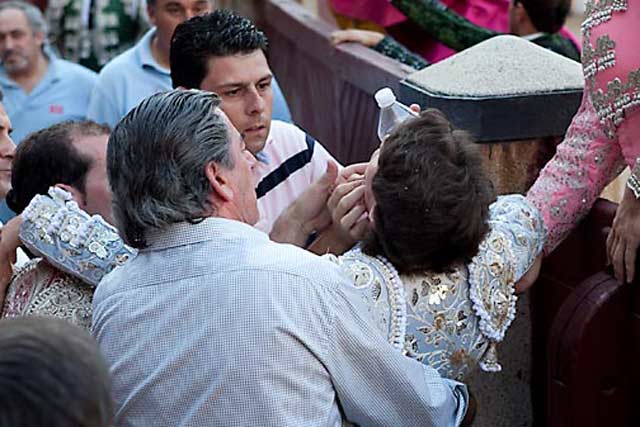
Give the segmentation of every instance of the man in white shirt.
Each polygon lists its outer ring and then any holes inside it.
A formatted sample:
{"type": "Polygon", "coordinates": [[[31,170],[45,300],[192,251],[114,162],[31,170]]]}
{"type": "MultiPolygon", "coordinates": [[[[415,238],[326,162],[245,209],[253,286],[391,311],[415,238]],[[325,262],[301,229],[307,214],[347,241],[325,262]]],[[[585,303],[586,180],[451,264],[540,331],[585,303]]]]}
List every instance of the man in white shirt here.
{"type": "Polygon", "coordinates": [[[218,10],[210,14],[195,17],[179,25],[175,31],[171,47],[171,74],[174,87],[195,88],[215,92],[222,98],[222,109],[241,134],[250,152],[254,154],[258,162],[254,170],[257,181],[258,206],[261,216],[257,228],[269,233],[277,217],[311,184],[320,178],[327,169],[327,162],[336,162],[324,147],[300,129],[290,124],[272,119],[274,93],[272,88],[273,76],[265,55],[267,44],[267,37],[247,19],[228,11],[218,10]]]}

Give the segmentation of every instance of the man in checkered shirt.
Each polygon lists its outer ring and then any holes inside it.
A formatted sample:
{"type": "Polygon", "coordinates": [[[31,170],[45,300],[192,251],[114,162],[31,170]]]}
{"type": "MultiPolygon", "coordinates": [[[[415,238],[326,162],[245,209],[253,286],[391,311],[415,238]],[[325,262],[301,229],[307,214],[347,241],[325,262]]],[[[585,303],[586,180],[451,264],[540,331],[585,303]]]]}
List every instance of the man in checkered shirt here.
{"type": "Polygon", "coordinates": [[[256,161],[220,108],[217,95],[190,89],[153,95],[129,113],[110,136],[107,162],[117,225],[126,242],[140,249],[138,256],[103,279],[94,296],[93,332],[111,368],[116,409],[115,426],[340,426],[344,420],[363,426],[458,426],[465,414],[468,398],[465,385],[442,378],[432,369],[395,351],[375,328],[361,299],[334,265],[296,247],[275,243],[252,226],[258,219],[252,169],[256,161]]]}

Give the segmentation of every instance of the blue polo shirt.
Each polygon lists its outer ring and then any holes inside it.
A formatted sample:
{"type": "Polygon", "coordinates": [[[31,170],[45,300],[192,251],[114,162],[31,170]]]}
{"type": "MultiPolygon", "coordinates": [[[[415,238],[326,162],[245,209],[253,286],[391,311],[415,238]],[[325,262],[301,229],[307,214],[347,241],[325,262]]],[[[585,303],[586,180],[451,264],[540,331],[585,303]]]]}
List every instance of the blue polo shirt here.
{"type": "MultiPolygon", "coordinates": [[[[155,28],[152,28],[139,40],[137,44],[113,59],[100,71],[97,83],[94,88],[87,113],[88,118],[99,123],[105,123],[112,127],[143,99],[155,93],[172,89],[170,70],[163,67],[154,59],[151,50],[151,42],[155,33],[155,28]]],[[[274,79],[274,97],[273,118],[291,122],[291,116],[283,94],[274,79]]]]}
{"type": "MultiPolygon", "coordinates": [[[[84,67],[56,57],[48,48],[45,53],[49,61],[47,71],[43,78],[28,95],[19,85],[9,78],[4,67],[0,66],[0,85],[4,94],[3,104],[12,124],[13,129],[12,138],[15,143],[20,143],[28,134],[66,120],[81,120],[85,118],[89,102],[89,98],[97,77],[96,73],[84,67]]],[[[0,203],[0,218],[4,223],[15,215],[6,205],[3,199],[0,203]]]]}
{"type": "Polygon", "coordinates": [[[4,94],[3,104],[13,126],[12,140],[16,143],[20,143],[28,134],[66,120],[80,120],[85,118],[91,92],[96,80],[96,73],[84,67],[56,57],[53,53],[46,52],[49,62],[47,71],[43,78],[28,95],[19,85],[9,78],[4,67],[0,66],[0,85],[4,94]]]}

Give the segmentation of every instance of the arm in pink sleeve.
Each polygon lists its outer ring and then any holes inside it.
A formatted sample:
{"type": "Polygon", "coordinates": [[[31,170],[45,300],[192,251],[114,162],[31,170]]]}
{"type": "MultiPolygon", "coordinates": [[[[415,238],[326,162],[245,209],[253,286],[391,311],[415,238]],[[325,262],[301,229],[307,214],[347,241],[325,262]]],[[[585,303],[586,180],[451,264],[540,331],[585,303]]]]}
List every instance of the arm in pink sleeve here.
{"type": "Polygon", "coordinates": [[[563,142],[558,146],[556,154],[541,172],[538,178],[527,194],[527,198],[540,210],[549,235],[544,250],[546,256],[561,242],[588,212],[606,185],[621,172],[625,164],[617,138],[608,138],[603,131],[587,91],[585,91],[582,104],[569,129],[563,142]]]}

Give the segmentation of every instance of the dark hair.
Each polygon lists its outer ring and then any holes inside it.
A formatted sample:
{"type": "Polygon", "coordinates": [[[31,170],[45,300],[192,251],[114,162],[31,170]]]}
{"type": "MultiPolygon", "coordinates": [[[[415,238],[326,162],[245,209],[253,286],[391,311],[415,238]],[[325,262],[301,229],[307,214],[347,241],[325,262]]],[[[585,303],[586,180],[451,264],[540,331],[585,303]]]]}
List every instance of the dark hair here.
{"type": "Polygon", "coordinates": [[[370,255],[384,254],[401,273],[425,271],[443,272],[452,269],[456,263],[469,261],[478,251],[479,244],[488,231],[488,207],[494,198],[492,186],[484,172],[481,159],[471,138],[466,132],[454,130],[444,115],[438,110],[431,109],[422,113],[420,117],[407,121],[389,136],[381,148],[378,169],[372,180],[372,190],[377,204],[373,214],[374,224],[373,231],[365,240],[364,251],[370,255]]]}
{"type": "Polygon", "coordinates": [[[239,54],[248,54],[259,49],[266,51],[268,42],[264,33],[260,30],[249,20],[230,11],[220,9],[211,13],[200,16],[196,16],[178,25],[175,30],[171,41],[170,58],[170,65],[173,87],[199,88],[208,71],[208,62],[211,57],[221,57],[239,54]]]}
{"type": "Polygon", "coordinates": [[[213,207],[209,203],[210,184],[205,175],[205,167],[212,161],[230,169],[234,166],[229,147],[228,128],[219,110],[220,99],[215,94],[198,90],[174,90],[167,92],[155,94],[145,99],[126,115],[117,125],[110,136],[107,151],[107,172],[112,191],[114,218],[120,233],[128,244],[138,248],[146,248],[146,232],[153,229],[161,229],[173,223],[185,222],[196,222],[204,218],[213,207]]]}
{"type": "Polygon", "coordinates": [[[7,204],[15,213],[21,213],[36,194],[47,194],[47,189],[56,184],[66,184],[76,188],[84,194],[85,188],[86,175],[92,165],[92,159],[81,153],[73,143],[78,138],[89,136],[109,135],[110,131],[109,127],[90,121],[66,121],[38,131],[27,136],[17,148],[13,162],[11,182],[12,188],[7,196],[7,204]]]}
{"type": "Polygon", "coordinates": [[[526,11],[534,27],[540,32],[551,33],[555,33],[559,31],[565,23],[567,17],[571,9],[571,0],[517,0],[513,3],[521,3],[526,11]]]}
{"type": "Polygon", "coordinates": [[[108,368],[94,340],[83,330],[61,319],[32,317],[20,317],[0,320],[0,427],[108,427],[112,417],[112,404],[108,368]]]}

